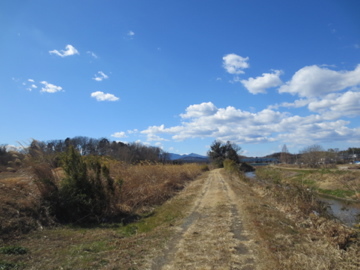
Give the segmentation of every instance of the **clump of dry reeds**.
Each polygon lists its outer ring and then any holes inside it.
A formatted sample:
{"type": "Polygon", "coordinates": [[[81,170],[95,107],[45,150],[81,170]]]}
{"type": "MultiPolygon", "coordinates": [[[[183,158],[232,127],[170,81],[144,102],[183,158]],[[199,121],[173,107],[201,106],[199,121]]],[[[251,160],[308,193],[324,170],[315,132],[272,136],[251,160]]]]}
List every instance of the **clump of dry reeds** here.
{"type": "Polygon", "coordinates": [[[161,204],[168,199],[172,197],[175,193],[183,188],[188,181],[193,179],[197,176],[204,170],[204,166],[196,164],[170,165],[172,164],[155,164],[146,162],[136,165],[132,165],[116,162],[111,165],[111,171],[114,178],[122,181],[122,185],[120,197],[121,207],[128,212],[133,212],[139,210],[145,210],[150,207],[161,204]]]}

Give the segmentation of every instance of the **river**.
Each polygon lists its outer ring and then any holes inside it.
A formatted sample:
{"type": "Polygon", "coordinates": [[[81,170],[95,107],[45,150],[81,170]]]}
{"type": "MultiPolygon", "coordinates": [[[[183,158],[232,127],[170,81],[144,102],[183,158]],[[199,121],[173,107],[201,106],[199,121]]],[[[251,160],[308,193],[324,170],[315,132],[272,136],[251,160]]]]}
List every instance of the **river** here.
{"type": "MultiPolygon", "coordinates": [[[[348,226],[352,227],[360,222],[360,203],[350,202],[338,199],[326,197],[324,196],[318,196],[319,200],[327,204],[329,213],[333,215],[335,217],[348,226]]],[[[254,179],[256,176],[255,172],[249,172],[245,173],[246,177],[254,179]]]]}
{"type": "Polygon", "coordinates": [[[341,221],[345,224],[351,227],[359,223],[360,211],[360,203],[358,203],[350,202],[322,196],[319,196],[320,201],[327,203],[329,207],[329,213],[330,213],[341,221]]]}

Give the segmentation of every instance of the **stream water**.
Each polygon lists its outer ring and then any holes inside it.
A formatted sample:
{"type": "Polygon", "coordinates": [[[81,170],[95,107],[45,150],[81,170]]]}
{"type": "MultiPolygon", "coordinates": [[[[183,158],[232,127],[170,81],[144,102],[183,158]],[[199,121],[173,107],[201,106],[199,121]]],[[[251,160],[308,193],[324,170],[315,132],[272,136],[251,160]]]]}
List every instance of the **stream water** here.
{"type": "MultiPolygon", "coordinates": [[[[318,196],[319,200],[327,204],[329,213],[331,214],[345,224],[351,227],[359,223],[360,221],[360,203],[350,202],[322,196],[318,196]]],[[[248,172],[244,174],[247,176],[246,177],[254,179],[256,176],[255,172],[248,172]]]]}
{"type": "Polygon", "coordinates": [[[352,227],[353,226],[359,223],[360,219],[359,220],[360,214],[360,203],[348,202],[349,201],[337,200],[337,199],[320,196],[319,197],[320,201],[327,203],[329,207],[328,210],[331,214],[347,225],[352,227]]]}

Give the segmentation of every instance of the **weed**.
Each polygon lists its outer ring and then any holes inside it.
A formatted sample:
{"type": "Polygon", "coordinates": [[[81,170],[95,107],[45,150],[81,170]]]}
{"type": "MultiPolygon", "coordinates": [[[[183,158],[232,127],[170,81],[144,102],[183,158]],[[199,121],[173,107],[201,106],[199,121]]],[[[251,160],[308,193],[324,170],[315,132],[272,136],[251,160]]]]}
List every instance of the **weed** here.
{"type": "Polygon", "coordinates": [[[270,181],[275,183],[279,183],[282,181],[281,172],[279,169],[264,168],[260,168],[256,170],[256,176],[258,180],[263,181],[270,181]]]}
{"type": "Polygon", "coordinates": [[[29,250],[25,248],[20,246],[7,246],[9,247],[4,247],[0,248],[0,253],[3,254],[7,254],[22,255],[27,253],[28,251],[29,250]]]}
{"type": "Polygon", "coordinates": [[[20,269],[20,265],[18,264],[8,262],[4,261],[0,261],[0,270],[11,270],[20,269]]]}
{"type": "Polygon", "coordinates": [[[355,195],[355,191],[349,190],[343,190],[337,189],[333,190],[325,189],[319,189],[318,191],[323,194],[324,194],[340,198],[347,198],[352,196],[355,195]]]}

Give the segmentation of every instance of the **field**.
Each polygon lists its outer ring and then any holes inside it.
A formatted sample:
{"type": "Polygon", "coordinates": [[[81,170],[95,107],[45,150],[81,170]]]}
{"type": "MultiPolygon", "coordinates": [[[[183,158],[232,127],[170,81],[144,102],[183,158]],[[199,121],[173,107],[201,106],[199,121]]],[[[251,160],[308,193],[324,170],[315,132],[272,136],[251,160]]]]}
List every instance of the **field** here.
{"type": "MultiPolygon", "coordinates": [[[[217,170],[207,171],[204,165],[189,164],[185,165],[170,165],[143,163],[136,165],[107,161],[113,178],[122,180],[120,207],[126,215],[122,219],[103,222],[99,224],[60,224],[42,214],[37,186],[26,171],[14,173],[1,174],[1,212],[2,243],[0,251],[0,269],[199,269],[358,269],[360,262],[358,230],[341,224],[326,213],[322,204],[317,201],[313,187],[318,182],[331,183],[354,177],[352,181],[357,182],[356,172],[296,171],[268,167],[257,171],[257,179],[249,179],[240,174],[217,170]]],[[[329,190],[339,186],[327,184],[329,190]]]]}

